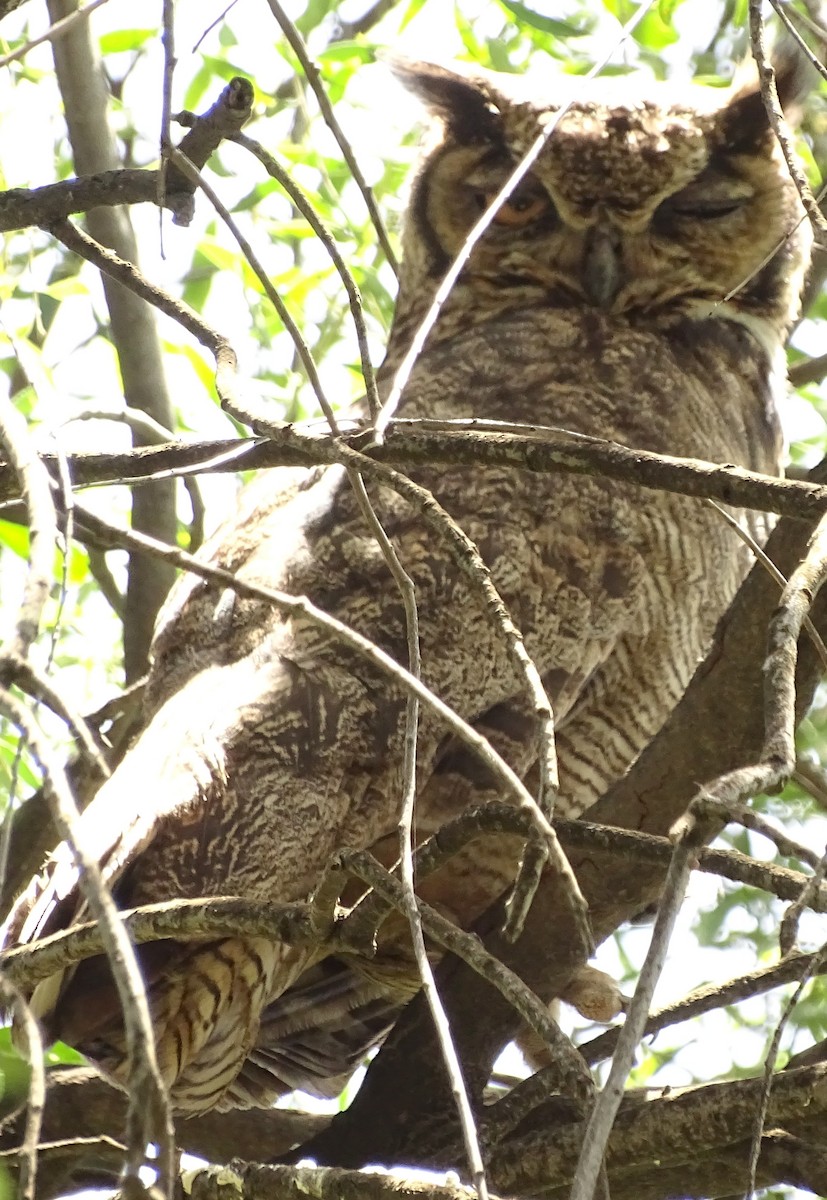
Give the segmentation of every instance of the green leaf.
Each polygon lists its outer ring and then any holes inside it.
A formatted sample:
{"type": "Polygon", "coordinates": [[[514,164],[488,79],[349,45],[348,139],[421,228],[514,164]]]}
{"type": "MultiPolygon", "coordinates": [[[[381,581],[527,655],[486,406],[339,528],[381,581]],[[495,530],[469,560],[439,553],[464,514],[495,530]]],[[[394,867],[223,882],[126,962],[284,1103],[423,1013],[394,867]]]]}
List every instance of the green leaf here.
{"type": "Polygon", "coordinates": [[[492,66],[494,70],[506,73],[515,71],[508,54],[508,50],[500,39],[488,39],[487,46],[492,66]]]}
{"type": "Polygon", "coordinates": [[[7,1113],[14,1111],[24,1102],[29,1090],[31,1071],[29,1064],[15,1049],[10,1047],[0,1049],[0,1112],[7,1113]]]}
{"type": "Polygon", "coordinates": [[[657,10],[661,20],[666,24],[672,24],[674,14],[678,7],[684,0],[658,0],[657,10]]]}
{"type": "Polygon", "coordinates": [[[398,31],[402,32],[414,17],[420,12],[424,5],[425,0],[410,0],[410,1],[401,19],[398,31]]]}
{"type": "Polygon", "coordinates": [[[157,36],[157,29],[150,28],[142,29],[128,29],[116,30],[102,35],[99,41],[101,55],[135,51],[157,36]]]}
{"type": "Polygon", "coordinates": [[[44,331],[48,331],[59,309],[60,305],[58,300],[54,296],[47,292],[42,292],[37,294],[37,303],[39,311],[40,321],[44,331]]]}
{"type": "Polygon", "coordinates": [[[59,1040],[51,1046],[46,1056],[46,1060],[49,1065],[86,1065],[86,1059],[71,1047],[59,1040]]]}
{"type": "Polygon", "coordinates": [[[88,554],[84,548],[73,542],[70,548],[67,576],[70,584],[78,587],[87,577],[89,572],[89,559],[88,554]]]}
{"type": "MultiPolygon", "coordinates": [[[[656,55],[666,47],[675,43],[678,39],[678,34],[672,26],[663,22],[657,11],[652,9],[641,21],[636,28],[633,35],[640,45],[650,54],[656,55]]],[[[655,64],[658,68],[657,73],[662,78],[664,69],[663,63],[659,61],[655,64]]]]}
{"type": "Polygon", "coordinates": [[[235,47],[238,43],[238,39],[228,23],[225,22],[221,24],[219,31],[219,44],[224,48],[235,47]]]}
{"type": "Polygon", "coordinates": [[[317,58],[319,62],[351,62],[370,63],[374,61],[375,55],[375,45],[350,40],[334,43],[318,53],[317,58]]]}
{"type": "Polygon", "coordinates": [[[533,10],[518,0],[499,0],[500,5],[508,12],[522,22],[530,26],[554,37],[563,39],[583,36],[588,30],[588,25],[545,16],[533,10]]]}
{"type": "Polygon", "coordinates": [[[0,544],[13,552],[23,559],[27,561],[29,557],[29,532],[26,526],[0,519],[0,544]]]}
{"type": "Polygon", "coordinates": [[[305,12],[294,22],[301,35],[306,38],[309,33],[320,25],[331,9],[333,0],[309,0],[305,12]]]}

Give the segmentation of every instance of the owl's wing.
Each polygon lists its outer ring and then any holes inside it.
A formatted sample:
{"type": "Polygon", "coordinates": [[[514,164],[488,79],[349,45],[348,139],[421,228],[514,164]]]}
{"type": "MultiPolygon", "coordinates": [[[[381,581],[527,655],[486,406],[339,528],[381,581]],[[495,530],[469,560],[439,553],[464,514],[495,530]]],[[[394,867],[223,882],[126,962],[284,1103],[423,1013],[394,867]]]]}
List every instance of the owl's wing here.
{"type": "Polygon", "coordinates": [[[407,997],[395,994],[344,960],[331,957],[314,966],[290,989],[264,1009],[254,1047],[225,1097],[226,1107],[262,1106],[272,1103],[274,1095],[299,1089],[322,1098],[337,1097],[369,1051],[386,1037],[407,997]]]}

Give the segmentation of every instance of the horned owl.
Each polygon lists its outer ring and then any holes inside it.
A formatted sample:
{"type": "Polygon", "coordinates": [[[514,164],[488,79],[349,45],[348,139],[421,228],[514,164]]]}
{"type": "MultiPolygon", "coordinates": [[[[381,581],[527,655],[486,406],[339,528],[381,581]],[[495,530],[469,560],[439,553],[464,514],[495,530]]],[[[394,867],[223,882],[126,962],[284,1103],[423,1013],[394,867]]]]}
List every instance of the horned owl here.
{"type": "MultiPolygon", "coordinates": [[[[781,445],[774,401],[783,382],[783,343],[797,310],[810,236],[755,88],[720,90],[564,79],[557,97],[518,91],[518,80],[409,63],[398,70],[430,112],[435,130],[411,188],[400,291],[381,384],[385,391],[441,280],[474,223],[542,129],[555,124],[533,169],[499,211],[462,272],[404,389],[400,414],[409,418],[473,417],[559,426],[655,451],[777,472],[781,445]]],[[[373,665],[337,643],[311,621],[190,576],[175,587],[156,632],[144,731],[82,818],[86,845],[97,854],[122,908],[177,897],[227,895],[282,902],[308,895],[338,847],[371,847],[385,863],[393,860],[402,778],[403,691],[373,665]]],[[[536,662],[555,706],[563,815],[579,815],[628,768],[677,702],[749,563],[736,534],[702,502],[591,477],[425,465],[413,473],[475,540],[536,662]]],[[[345,962],[255,938],[141,948],[162,1072],[180,1111],[265,1102],[290,1086],[330,1092],[358,1048],[380,1037],[405,995],[404,971],[380,970],[408,953],[397,925],[380,930],[378,963],[345,962]]],[[[205,548],[203,557],[243,578],[304,595],[405,663],[406,633],[402,602],[342,468],[267,472],[241,495],[237,512],[205,548]]],[[[444,544],[396,492],[373,486],[370,499],[416,586],[425,683],[486,735],[520,775],[529,778],[537,756],[535,722],[500,634],[444,544]]],[[[50,1034],[62,1036],[123,1081],[124,1039],[105,962],[92,959],[37,997],[50,1034]]],[[[421,839],[467,808],[498,795],[494,778],[427,713],[419,731],[417,833],[421,839]]],[[[477,844],[423,884],[423,894],[465,926],[512,882],[521,846],[506,837],[477,844]]],[[[82,916],[70,854],[61,846],[14,915],[9,936],[25,942],[82,916]]],[[[794,85],[789,71],[779,73],[782,91],[794,85]]]]}

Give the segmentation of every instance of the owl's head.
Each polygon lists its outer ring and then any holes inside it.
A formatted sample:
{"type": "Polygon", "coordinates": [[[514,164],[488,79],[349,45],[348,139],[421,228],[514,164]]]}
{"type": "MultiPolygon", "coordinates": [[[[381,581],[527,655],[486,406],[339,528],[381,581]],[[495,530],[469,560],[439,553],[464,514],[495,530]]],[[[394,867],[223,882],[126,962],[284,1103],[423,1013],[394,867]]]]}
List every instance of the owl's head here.
{"type": "MultiPolygon", "coordinates": [[[[734,319],[747,326],[764,344],[778,346],[795,316],[812,238],[798,195],[772,132],[757,84],[723,89],[693,85],[681,92],[670,84],[639,84],[635,78],[584,81],[566,76],[557,83],[555,97],[525,94],[520,78],[479,72],[471,76],[430,64],[395,63],[394,69],[434,117],[435,130],[412,188],[405,233],[401,307],[406,325],[421,318],[435,289],[476,221],[543,130],[553,127],[533,168],[503,205],[473,253],[434,335],[455,332],[460,312],[468,322],[529,305],[586,306],[629,320],[734,319]]],[[[782,103],[800,88],[800,73],[792,61],[777,70],[782,103]]]]}

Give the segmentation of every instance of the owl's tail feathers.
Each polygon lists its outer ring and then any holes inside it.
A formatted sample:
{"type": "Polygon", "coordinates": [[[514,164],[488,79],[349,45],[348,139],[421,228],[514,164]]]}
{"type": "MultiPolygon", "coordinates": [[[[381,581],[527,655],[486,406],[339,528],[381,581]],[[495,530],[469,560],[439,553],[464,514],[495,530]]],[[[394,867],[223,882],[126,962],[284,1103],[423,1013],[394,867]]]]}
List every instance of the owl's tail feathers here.
{"type": "Polygon", "coordinates": [[[221,1108],[270,1105],[279,1094],[298,1089],[321,1098],[333,1098],[341,1093],[355,1070],[386,1037],[405,1004],[415,992],[417,986],[401,987],[381,972],[364,973],[361,962],[328,957],[314,966],[291,988],[267,1006],[262,1014],[257,1040],[234,1084],[229,1088],[221,1108]]]}
{"type": "MultiPolygon", "coordinates": [[[[138,955],[146,988],[159,1068],[175,1109],[189,1116],[215,1107],[238,1074],[257,1037],[261,1012],[268,996],[277,988],[283,971],[286,986],[304,964],[291,962],[297,955],[288,947],[262,939],[227,938],[198,944],[183,944],[168,940],[140,947],[138,955]]],[[[129,1087],[129,1059],[120,1001],[106,957],[97,956],[37,986],[31,1003],[49,1041],[63,1040],[94,1062],[116,1085],[129,1087]]]]}

